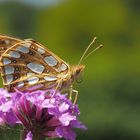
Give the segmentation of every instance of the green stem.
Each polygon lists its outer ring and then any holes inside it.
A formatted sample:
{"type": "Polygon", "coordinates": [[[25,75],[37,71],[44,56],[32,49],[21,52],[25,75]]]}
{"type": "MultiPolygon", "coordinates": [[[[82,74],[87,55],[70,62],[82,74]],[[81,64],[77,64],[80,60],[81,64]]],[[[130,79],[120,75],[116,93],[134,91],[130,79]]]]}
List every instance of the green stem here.
{"type": "Polygon", "coordinates": [[[27,133],[27,132],[24,128],[22,132],[21,130],[20,136],[20,140],[25,140],[27,133]]]}

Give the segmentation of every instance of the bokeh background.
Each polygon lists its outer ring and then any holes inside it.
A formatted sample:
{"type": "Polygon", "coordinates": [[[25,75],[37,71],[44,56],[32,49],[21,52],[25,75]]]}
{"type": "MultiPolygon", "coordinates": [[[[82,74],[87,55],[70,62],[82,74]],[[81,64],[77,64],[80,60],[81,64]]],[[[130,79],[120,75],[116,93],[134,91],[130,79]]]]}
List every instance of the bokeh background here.
{"type": "MultiPolygon", "coordinates": [[[[140,1],[138,0],[16,0],[0,0],[0,33],[20,38],[33,38],[46,46],[51,50],[70,64],[77,64],[84,50],[95,36],[99,37],[92,49],[101,43],[105,46],[102,49],[91,55],[84,63],[86,66],[83,77],[83,82],[79,84],[75,84],[75,89],[79,90],[79,95],[78,102],[81,113],[80,119],[89,129],[86,131],[77,130],[77,140],[140,140],[140,1]]],[[[16,131],[4,129],[0,130],[0,140],[19,140],[19,133],[16,131]]]]}

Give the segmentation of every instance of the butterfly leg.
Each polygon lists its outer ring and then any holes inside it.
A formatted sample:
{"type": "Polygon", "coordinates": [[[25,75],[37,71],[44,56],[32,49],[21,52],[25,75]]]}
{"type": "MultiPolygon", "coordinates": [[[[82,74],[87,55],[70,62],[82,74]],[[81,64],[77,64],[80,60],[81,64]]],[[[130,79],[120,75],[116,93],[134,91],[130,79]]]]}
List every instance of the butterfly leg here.
{"type": "Polygon", "coordinates": [[[69,91],[70,91],[69,94],[69,99],[72,100],[72,97],[73,89],[71,85],[69,91]]]}
{"type": "Polygon", "coordinates": [[[73,105],[75,105],[77,101],[78,97],[78,91],[77,90],[73,90],[73,93],[75,93],[75,97],[73,103],[73,105]]]}
{"type": "Polygon", "coordinates": [[[50,99],[50,103],[52,99],[55,95],[56,95],[57,91],[58,90],[61,83],[62,83],[61,80],[57,83],[55,90],[54,88],[54,91],[50,99]]]}
{"type": "Polygon", "coordinates": [[[75,97],[73,103],[73,105],[75,105],[77,101],[78,97],[78,91],[73,89],[71,85],[70,88],[69,99],[72,100],[72,96],[74,92],[75,93],[75,97]]]}
{"type": "Polygon", "coordinates": [[[75,97],[73,102],[73,106],[72,113],[74,113],[74,105],[76,104],[78,97],[78,91],[73,89],[72,88],[71,86],[70,90],[70,94],[69,98],[72,102],[72,97],[73,93],[75,93],[75,97]]]}

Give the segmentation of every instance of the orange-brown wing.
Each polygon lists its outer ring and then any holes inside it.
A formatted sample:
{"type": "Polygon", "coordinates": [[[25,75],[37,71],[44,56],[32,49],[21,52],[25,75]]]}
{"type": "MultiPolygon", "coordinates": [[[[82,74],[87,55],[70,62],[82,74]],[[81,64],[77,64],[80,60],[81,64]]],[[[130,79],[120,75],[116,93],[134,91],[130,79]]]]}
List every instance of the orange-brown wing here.
{"type": "Polygon", "coordinates": [[[0,56],[9,48],[19,42],[22,41],[22,40],[14,38],[4,35],[0,35],[0,56]]]}
{"type": "Polygon", "coordinates": [[[45,48],[38,43],[34,41],[27,40],[17,43],[4,52],[0,60],[0,67],[1,67],[4,86],[10,91],[14,91],[14,87],[15,88],[22,90],[36,86],[42,87],[47,89],[51,87],[53,87],[57,85],[61,79],[60,79],[59,75],[61,75],[61,77],[66,77],[69,71],[69,65],[53,53],[46,48],[45,48]]]}

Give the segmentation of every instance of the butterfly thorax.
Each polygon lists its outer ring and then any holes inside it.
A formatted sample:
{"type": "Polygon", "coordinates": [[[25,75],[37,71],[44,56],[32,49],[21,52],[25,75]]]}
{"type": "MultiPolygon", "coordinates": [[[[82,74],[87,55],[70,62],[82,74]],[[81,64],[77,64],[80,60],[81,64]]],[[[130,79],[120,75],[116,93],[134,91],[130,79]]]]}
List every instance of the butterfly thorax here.
{"type": "Polygon", "coordinates": [[[62,84],[61,89],[65,88],[69,88],[73,83],[75,80],[76,79],[78,79],[82,73],[84,68],[85,68],[85,65],[74,65],[76,66],[71,66],[70,70],[67,76],[63,79],[62,80],[62,84]]]}

